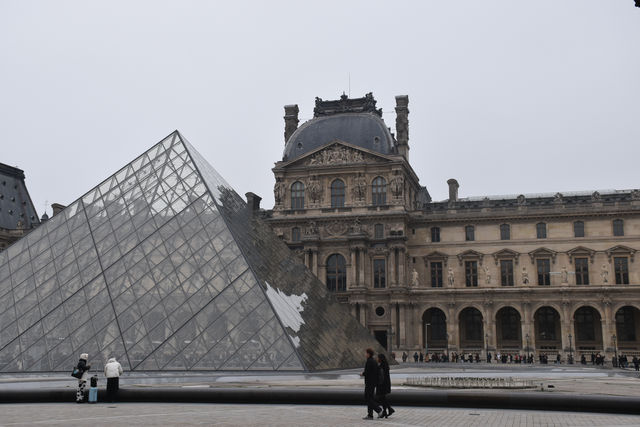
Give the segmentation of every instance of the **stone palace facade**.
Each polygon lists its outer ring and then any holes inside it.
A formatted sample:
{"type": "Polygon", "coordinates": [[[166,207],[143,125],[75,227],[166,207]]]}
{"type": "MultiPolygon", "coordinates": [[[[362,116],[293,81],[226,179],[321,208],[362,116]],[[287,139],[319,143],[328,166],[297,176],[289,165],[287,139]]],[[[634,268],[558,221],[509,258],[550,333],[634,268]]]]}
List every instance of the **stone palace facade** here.
{"type": "Polygon", "coordinates": [[[299,126],[298,105],[285,106],[285,145],[283,158],[273,167],[275,206],[264,214],[274,230],[332,292],[391,351],[451,353],[525,353],[570,356],[601,352],[609,359],[616,351],[620,354],[640,354],[640,267],[634,259],[640,244],[640,190],[627,190],[458,198],[458,181],[449,179],[449,200],[433,201],[409,162],[408,96],[396,96],[395,136],[384,122],[372,93],[362,98],[326,101],[316,98],[314,118],[299,126]]]}

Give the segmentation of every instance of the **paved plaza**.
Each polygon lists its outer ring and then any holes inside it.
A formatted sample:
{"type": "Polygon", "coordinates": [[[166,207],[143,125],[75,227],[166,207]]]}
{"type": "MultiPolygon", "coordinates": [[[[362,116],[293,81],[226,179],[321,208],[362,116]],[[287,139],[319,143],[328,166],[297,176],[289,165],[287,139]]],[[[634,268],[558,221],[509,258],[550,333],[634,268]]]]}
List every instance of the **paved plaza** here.
{"type": "Polygon", "coordinates": [[[640,426],[640,416],[628,415],[506,410],[398,407],[396,413],[390,419],[369,421],[361,419],[365,412],[365,407],[337,406],[207,404],[112,404],[80,405],[70,404],[16,404],[2,405],[0,416],[0,426],[91,426],[196,425],[227,426],[347,426],[370,425],[407,426],[556,426],[640,426]]]}

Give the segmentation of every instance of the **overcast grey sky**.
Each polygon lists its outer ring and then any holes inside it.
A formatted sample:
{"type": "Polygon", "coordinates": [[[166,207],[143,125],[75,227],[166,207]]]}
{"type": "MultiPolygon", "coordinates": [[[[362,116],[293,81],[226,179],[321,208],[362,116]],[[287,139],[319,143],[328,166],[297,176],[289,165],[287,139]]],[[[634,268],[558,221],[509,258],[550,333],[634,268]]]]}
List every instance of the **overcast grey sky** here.
{"type": "Polygon", "coordinates": [[[314,96],[333,100],[350,87],[353,98],[372,91],[389,127],[395,127],[394,95],[409,94],[411,163],[435,200],[447,198],[447,178],[459,179],[461,197],[501,194],[640,187],[640,11],[631,0],[545,0],[299,1],[0,1],[0,161],[26,170],[28,188],[40,215],[46,202],[70,203],[172,131],[178,128],[241,195],[250,190],[264,197],[263,207],[273,207],[273,163],[281,158],[283,146],[283,104],[299,103],[302,119],[312,118],[314,96]]]}

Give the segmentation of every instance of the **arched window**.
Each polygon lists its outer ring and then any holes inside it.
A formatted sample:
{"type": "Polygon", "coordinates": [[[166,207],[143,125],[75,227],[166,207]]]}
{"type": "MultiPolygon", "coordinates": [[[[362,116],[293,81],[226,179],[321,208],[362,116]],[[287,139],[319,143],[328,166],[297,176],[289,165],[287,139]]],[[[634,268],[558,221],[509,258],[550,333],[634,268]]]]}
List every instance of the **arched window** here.
{"type": "Polygon", "coordinates": [[[585,236],[584,231],[584,222],[582,221],[575,221],[573,225],[574,225],[574,237],[583,237],[585,236]]]}
{"type": "Polygon", "coordinates": [[[508,224],[501,224],[500,227],[500,239],[503,240],[510,240],[510,225],[508,224]]]}
{"type": "Polygon", "coordinates": [[[541,222],[541,223],[536,224],[536,230],[537,238],[541,239],[547,237],[547,230],[546,223],[541,222]]]}
{"type": "Polygon", "coordinates": [[[346,265],[345,258],[339,254],[332,254],[327,260],[326,271],[327,269],[326,278],[326,284],[329,291],[346,291],[346,265]]]}
{"type": "Polygon", "coordinates": [[[624,223],[622,219],[616,219],[614,220],[613,221],[613,235],[616,236],[624,236],[624,223]]]}
{"type": "Polygon", "coordinates": [[[291,185],[291,209],[304,209],[304,200],[305,196],[304,192],[305,188],[303,182],[297,181],[291,185]]]}
{"type": "Polygon", "coordinates": [[[376,177],[372,183],[372,201],[373,205],[386,205],[386,180],[382,177],[376,177]]]}
{"type": "Polygon", "coordinates": [[[339,179],[335,179],[331,184],[331,208],[340,208],[344,207],[345,199],[345,185],[343,181],[339,179]]]}

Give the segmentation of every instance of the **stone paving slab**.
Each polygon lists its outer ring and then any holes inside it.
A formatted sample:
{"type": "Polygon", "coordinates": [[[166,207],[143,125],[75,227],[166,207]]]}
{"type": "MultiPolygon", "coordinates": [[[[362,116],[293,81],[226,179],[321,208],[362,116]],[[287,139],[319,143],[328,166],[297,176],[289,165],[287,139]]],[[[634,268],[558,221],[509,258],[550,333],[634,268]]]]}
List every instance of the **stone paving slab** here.
{"type": "Polygon", "coordinates": [[[206,425],[215,426],[379,426],[516,426],[520,427],[541,426],[640,426],[640,416],[630,415],[595,414],[564,412],[440,408],[400,407],[390,419],[366,421],[361,419],[366,413],[365,407],[313,405],[248,405],[226,404],[82,404],[8,404],[0,406],[0,426],[144,426],[151,425],[184,426],[206,425]]]}

